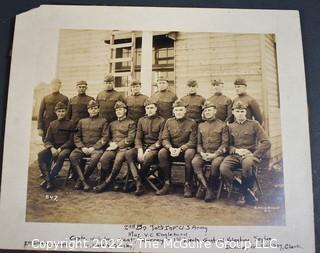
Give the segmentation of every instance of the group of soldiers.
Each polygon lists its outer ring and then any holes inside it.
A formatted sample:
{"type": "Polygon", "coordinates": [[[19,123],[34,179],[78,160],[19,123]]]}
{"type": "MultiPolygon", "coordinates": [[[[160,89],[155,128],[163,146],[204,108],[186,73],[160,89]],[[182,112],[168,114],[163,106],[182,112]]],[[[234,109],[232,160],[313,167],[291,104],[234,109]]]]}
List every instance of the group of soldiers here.
{"type": "Polygon", "coordinates": [[[234,180],[233,171],[242,167],[240,189],[243,196],[242,204],[253,204],[255,199],[250,190],[254,183],[253,170],[264,155],[270,148],[271,144],[262,126],[263,118],[258,103],[246,93],[247,84],[244,79],[237,79],[234,83],[237,96],[233,101],[223,94],[223,82],[219,80],[212,81],[213,95],[207,99],[197,94],[198,83],[194,80],[187,81],[188,94],[180,99],[168,88],[168,80],[160,77],[157,81],[158,91],[149,97],[140,93],[142,84],[138,81],[131,81],[131,96],[125,97],[114,89],[114,77],[108,74],[104,80],[105,90],[101,91],[95,99],[85,94],[89,84],[81,80],[77,84],[78,95],[70,99],[60,93],[61,81],[57,79],[52,80],[52,93],[43,98],[38,117],[38,130],[45,147],[38,155],[39,166],[44,179],[41,185],[47,191],[54,189],[54,180],[59,174],[65,159],[69,157],[74,172],[78,178],[75,184],[75,189],[90,191],[91,187],[87,180],[98,166],[98,178],[96,186],[91,189],[95,192],[100,193],[111,188],[125,161],[137,187],[135,193],[138,197],[145,192],[145,184],[151,165],[158,164],[160,177],[164,183],[155,195],[167,195],[171,188],[171,165],[175,160],[185,163],[184,197],[189,198],[196,192],[196,197],[207,202],[212,201],[221,177],[228,188],[234,180]],[[197,190],[192,189],[192,180],[194,176],[200,182],[197,190]],[[204,168],[206,164],[211,166],[209,178],[206,178],[204,168]],[[83,157],[90,157],[84,167],[83,157]]]}

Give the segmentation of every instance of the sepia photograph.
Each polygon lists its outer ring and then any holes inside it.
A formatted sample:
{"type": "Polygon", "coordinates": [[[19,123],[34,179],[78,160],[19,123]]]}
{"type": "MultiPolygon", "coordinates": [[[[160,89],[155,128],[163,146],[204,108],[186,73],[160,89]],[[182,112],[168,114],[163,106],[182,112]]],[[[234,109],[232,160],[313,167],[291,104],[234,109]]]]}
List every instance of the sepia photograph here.
{"type": "Polygon", "coordinates": [[[39,250],[66,250],[121,252],[196,252],[234,249],[238,252],[253,252],[262,247],[262,252],[285,252],[289,247],[294,252],[314,252],[312,185],[305,75],[299,15],[298,11],[183,8],[44,5],[20,15],[16,18],[9,87],[1,190],[0,225],[11,229],[0,234],[0,248],[39,250]],[[188,243],[198,243],[195,247],[188,243]]]}
{"type": "Polygon", "coordinates": [[[35,87],[30,145],[26,218],[26,222],[56,222],[114,224],[128,223],[234,225],[285,225],[285,207],[282,158],[279,89],[276,49],[276,38],[274,34],[203,33],[170,31],[166,32],[61,29],[59,33],[56,74],[48,83],[40,83],[35,87]]]}

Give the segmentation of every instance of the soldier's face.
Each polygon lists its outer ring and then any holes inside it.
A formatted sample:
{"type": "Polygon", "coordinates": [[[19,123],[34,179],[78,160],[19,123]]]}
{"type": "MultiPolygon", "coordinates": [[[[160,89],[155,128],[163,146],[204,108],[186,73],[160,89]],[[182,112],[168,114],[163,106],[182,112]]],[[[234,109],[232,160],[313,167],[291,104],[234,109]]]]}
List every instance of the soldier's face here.
{"type": "Polygon", "coordinates": [[[240,95],[246,92],[247,86],[243,85],[235,85],[235,90],[238,95],[240,95]]]}
{"type": "Polygon", "coordinates": [[[78,92],[78,94],[85,94],[86,90],[87,90],[87,86],[85,85],[79,85],[77,86],[78,92]]]}
{"type": "Polygon", "coordinates": [[[53,93],[61,91],[60,90],[61,86],[61,82],[59,81],[54,81],[53,83],[52,81],[51,88],[53,93]]]}
{"type": "Polygon", "coordinates": [[[190,86],[188,87],[189,93],[190,94],[193,95],[191,94],[196,94],[198,86],[190,86]]]}
{"type": "Polygon", "coordinates": [[[132,94],[135,95],[140,93],[141,89],[141,85],[135,84],[137,85],[133,85],[131,88],[132,94]]]}
{"type": "Polygon", "coordinates": [[[58,109],[57,111],[56,109],[56,114],[58,119],[61,119],[65,118],[67,111],[66,109],[58,109]]]}
{"type": "Polygon", "coordinates": [[[163,91],[167,89],[168,87],[168,82],[165,80],[158,80],[157,82],[157,86],[159,91],[163,91]]]}
{"type": "Polygon", "coordinates": [[[173,110],[173,113],[176,119],[180,119],[184,118],[184,117],[186,113],[186,108],[183,106],[179,107],[175,107],[173,110]]]}
{"type": "Polygon", "coordinates": [[[222,93],[223,88],[223,84],[218,84],[220,85],[214,85],[212,86],[212,90],[213,94],[218,93],[222,93]]]}
{"type": "Polygon", "coordinates": [[[237,122],[238,121],[244,121],[246,118],[246,109],[234,109],[233,108],[232,113],[234,116],[237,122]]]}
{"type": "Polygon", "coordinates": [[[216,113],[216,109],[213,107],[207,107],[209,108],[205,108],[203,111],[203,113],[206,119],[210,119],[214,117],[216,113]]]}
{"type": "Polygon", "coordinates": [[[156,114],[157,110],[157,108],[155,104],[151,104],[149,105],[148,105],[145,107],[146,115],[150,117],[150,116],[154,116],[156,114]]]}
{"type": "Polygon", "coordinates": [[[105,84],[106,90],[110,90],[109,91],[113,89],[114,87],[114,83],[111,81],[112,82],[109,81],[105,82],[105,84]]]}
{"type": "Polygon", "coordinates": [[[99,107],[98,106],[94,106],[89,108],[88,107],[88,112],[90,117],[94,117],[98,115],[99,113],[99,107]]]}
{"type": "Polygon", "coordinates": [[[115,111],[117,118],[123,118],[126,114],[127,111],[126,108],[116,108],[115,111]]]}

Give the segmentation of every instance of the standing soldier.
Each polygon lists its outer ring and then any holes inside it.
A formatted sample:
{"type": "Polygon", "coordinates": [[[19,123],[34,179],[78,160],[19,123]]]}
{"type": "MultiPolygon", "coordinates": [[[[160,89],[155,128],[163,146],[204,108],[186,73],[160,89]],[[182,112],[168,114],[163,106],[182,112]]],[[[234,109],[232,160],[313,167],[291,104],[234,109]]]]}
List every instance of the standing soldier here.
{"type": "Polygon", "coordinates": [[[80,189],[83,187],[83,191],[89,191],[90,187],[87,182],[87,180],[90,176],[96,167],[99,160],[103,153],[103,148],[107,144],[104,138],[107,133],[107,129],[108,125],[105,119],[99,117],[99,106],[96,101],[92,100],[88,103],[88,110],[89,116],[88,118],[80,119],[77,125],[78,130],[74,136],[74,143],[76,147],[70,155],[70,160],[79,177],[74,189],[80,189]],[[81,167],[81,159],[84,157],[90,157],[90,160],[84,173],[81,167]]]}
{"type": "Polygon", "coordinates": [[[144,103],[148,97],[149,96],[144,95],[140,93],[141,89],[141,82],[137,81],[133,81],[132,83],[131,81],[131,89],[132,95],[127,97],[126,100],[127,108],[128,110],[127,117],[137,123],[139,119],[145,115],[145,110],[144,103]]]}
{"type": "Polygon", "coordinates": [[[44,142],[45,149],[38,154],[38,161],[40,169],[45,181],[41,185],[48,191],[54,188],[52,181],[54,178],[60,171],[63,165],[64,160],[68,157],[73,147],[73,137],[74,125],[72,121],[66,119],[67,109],[67,105],[60,102],[58,102],[55,107],[55,112],[57,116],[57,119],[51,122],[48,128],[46,136],[44,142]],[[51,166],[53,167],[51,170],[51,166]]]}
{"type": "Polygon", "coordinates": [[[85,81],[79,81],[77,84],[78,95],[70,99],[68,110],[68,116],[75,124],[76,125],[80,119],[89,117],[88,109],[87,106],[89,102],[89,101],[94,100],[94,98],[87,95],[86,94],[87,86],[87,82],[85,81]]]}
{"type": "MultiPolygon", "coordinates": [[[[161,116],[157,115],[157,106],[155,102],[149,99],[146,99],[145,104],[146,116],[139,119],[135,141],[135,148],[129,150],[126,154],[126,159],[134,179],[140,177],[143,181],[147,175],[149,169],[151,165],[158,162],[158,152],[161,147],[161,136],[165,121],[161,116]],[[139,174],[137,169],[136,164],[137,160],[141,165],[141,169],[139,174]]],[[[144,188],[141,184],[141,188],[137,188],[136,195],[140,195],[144,193],[144,188]]]]}
{"type": "Polygon", "coordinates": [[[166,121],[162,135],[162,143],[164,147],[159,151],[159,165],[160,169],[164,176],[165,182],[164,186],[160,190],[155,193],[158,195],[164,195],[168,193],[170,189],[171,161],[185,161],[185,178],[184,197],[188,198],[192,197],[191,185],[192,173],[192,166],[191,162],[195,154],[196,143],[197,133],[197,123],[193,120],[185,118],[186,111],[186,107],[184,103],[178,100],[173,105],[174,109],[173,110],[174,118],[169,119],[166,121]]]}
{"type": "Polygon", "coordinates": [[[262,126],[263,120],[263,116],[260,109],[258,102],[253,97],[249,96],[246,92],[247,88],[247,84],[245,79],[240,78],[235,80],[234,84],[237,95],[238,95],[233,101],[234,104],[240,101],[248,108],[246,109],[247,113],[246,118],[249,119],[253,119],[257,120],[262,126]]]}
{"type": "Polygon", "coordinates": [[[242,170],[241,175],[241,184],[240,189],[244,197],[244,202],[239,200],[239,204],[253,204],[255,201],[255,197],[250,193],[249,189],[252,188],[254,181],[253,172],[254,166],[256,166],[265,153],[271,148],[271,144],[266,134],[261,126],[257,121],[246,118],[247,110],[247,105],[242,103],[240,100],[233,104],[233,108],[232,112],[236,121],[228,125],[230,142],[229,151],[230,155],[225,158],[220,167],[220,170],[223,177],[229,186],[232,182],[234,177],[233,175],[233,171],[241,166],[242,170]]]}
{"type": "Polygon", "coordinates": [[[51,87],[52,93],[44,97],[41,103],[39,111],[38,120],[38,133],[42,138],[44,140],[48,128],[50,123],[51,122],[56,119],[57,119],[57,116],[55,112],[55,107],[58,102],[61,102],[67,105],[68,105],[68,101],[69,101],[67,97],[60,93],[61,84],[60,80],[55,78],[51,82],[51,87]]]}
{"type": "MultiPolygon", "coordinates": [[[[104,182],[93,188],[96,193],[103,192],[108,186],[112,184],[114,180],[119,173],[122,165],[125,160],[125,155],[128,150],[132,148],[134,142],[136,130],[135,122],[127,118],[126,114],[127,112],[127,108],[125,104],[121,101],[117,101],[114,107],[116,114],[118,119],[110,123],[108,131],[107,139],[109,142],[109,146],[103,154],[100,160],[101,164],[101,169],[107,177],[104,182]]],[[[139,178],[136,178],[136,185],[137,189],[141,189],[141,183],[139,178]]]]}
{"type": "Polygon", "coordinates": [[[98,101],[100,107],[100,111],[99,116],[106,119],[109,123],[117,119],[114,109],[114,106],[117,101],[125,101],[123,95],[115,90],[114,89],[114,84],[115,78],[111,75],[107,75],[104,80],[106,88],[97,95],[97,103],[98,101]]]}
{"type": "Polygon", "coordinates": [[[158,77],[157,83],[158,91],[154,94],[150,98],[157,103],[158,113],[158,114],[166,120],[172,117],[172,106],[174,102],[178,99],[176,95],[168,89],[168,81],[162,77],[158,77]]]}
{"type": "Polygon", "coordinates": [[[219,169],[220,165],[224,158],[224,154],[227,152],[228,146],[228,133],[227,128],[225,122],[221,121],[222,120],[216,118],[215,115],[217,111],[216,106],[211,102],[207,100],[203,107],[203,115],[205,122],[199,124],[198,132],[197,136],[197,153],[192,161],[193,168],[196,175],[201,185],[199,187],[196,197],[200,199],[204,199],[207,203],[208,202],[214,199],[214,195],[213,191],[216,189],[219,184],[219,176],[220,172],[219,169]],[[203,168],[205,164],[211,164],[211,169],[208,184],[205,178],[203,168]]]}
{"type": "Polygon", "coordinates": [[[186,104],[187,113],[186,111],[186,117],[194,120],[198,123],[202,122],[202,117],[201,112],[202,114],[201,108],[205,101],[205,98],[197,94],[197,90],[198,86],[197,82],[194,80],[189,80],[187,83],[188,88],[188,92],[189,94],[185,96],[180,100],[186,104]]]}
{"type": "Polygon", "coordinates": [[[223,88],[224,84],[221,80],[215,80],[211,82],[212,85],[213,95],[207,99],[216,106],[216,114],[215,118],[222,120],[220,121],[225,121],[229,119],[231,117],[232,113],[232,100],[228,97],[223,94],[222,93],[223,88]]]}

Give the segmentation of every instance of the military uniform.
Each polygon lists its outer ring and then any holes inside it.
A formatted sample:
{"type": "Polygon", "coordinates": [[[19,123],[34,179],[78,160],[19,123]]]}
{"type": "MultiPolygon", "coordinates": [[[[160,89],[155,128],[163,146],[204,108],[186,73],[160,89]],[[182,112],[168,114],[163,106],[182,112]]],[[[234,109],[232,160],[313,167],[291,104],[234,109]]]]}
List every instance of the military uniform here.
{"type": "MultiPolygon", "coordinates": [[[[73,147],[73,139],[74,125],[72,121],[62,118],[64,119],[57,119],[51,122],[48,129],[44,142],[45,149],[38,153],[38,161],[40,169],[47,183],[51,181],[60,171],[63,165],[64,160],[68,157],[73,147]],[[56,149],[62,149],[56,157],[53,157],[51,150],[52,146],[56,149]],[[51,170],[50,166],[54,159],[55,165],[51,170]]],[[[66,109],[66,105],[59,102],[56,106],[56,110],[61,108],[66,109]]]]}
{"type": "MultiPolygon", "coordinates": [[[[249,200],[248,188],[252,188],[253,180],[252,172],[254,167],[268,150],[271,148],[271,144],[266,134],[261,126],[258,122],[254,120],[246,119],[244,122],[240,123],[236,121],[228,125],[229,132],[230,144],[229,151],[230,155],[225,158],[220,167],[221,174],[225,178],[228,183],[231,183],[233,179],[233,170],[234,170],[240,167],[242,168],[242,180],[241,189],[244,196],[249,200]],[[249,151],[250,153],[244,155],[240,155],[235,151],[238,149],[244,149],[249,151]]],[[[232,107],[246,108],[246,105],[239,102],[232,107]]]]}
{"type": "Polygon", "coordinates": [[[202,120],[202,115],[201,117],[202,110],[201,112],[201,107],[204,103],[205,102],[205,98],[199,95],[195,94],[189,94],[180,99],[186,104],[187,114],[186,112],[186,117],[194,120],[198,123],[200,123],[202,120]]]}
{"type": "Polygon", "coordinates": [[[260,109],[258,102],[254,98],[250,96],[246,93],[242,93],[244,94],[239,95],[233,100],[233,104],[234,104],[240,101],[242,103],[247,106],[247,113],[246,115],[247,119],[254,119],[258,121],[261,125],[263,122],[263,116],[260,109]]]}
{"type": "MultiPolygon", "coordinates": [[[[89,178],[93,171],[96,167],[99,160],[103,153],[103,149],[107,143],[106,138],[108,127],[108,122],[104,119],[97,116],[80,119],[77,125],[77,131],[74,137],[74,143],[76,147],[72,152],[70,156],[70,160],[73,166],[76,170],[79,176],[80,180],[78,183],[81,182],[86,185],[86,180],[89,178]],[[94,151],[90,155],[90,160],[87,165],[85,173],[83,174],[80,161],[84,157],[89,156],[83,152],[81,148],[89,148],[93,147],[94,151]]],[[[95,101],[90,101],[87,107],[94,106],[98,106],[95,101]]]]}
{"type": "Polygon", "coordinates": [[[172,117],[172,111],[173,107],[172,106],[175,100],[176,101],[178,99],[176,95],[174,93],[167,89],[167,90],[157,92],[151,96],[151,99],[157,103],[158,112],[159,116],[163,117],[165,120],[172,117]]]}
{"type": "Polygon", "coordinates": [[[208,100],[209,101],[215,105],[217,111],[215,116],[216,118],[222,120],[220,121],[225,121],[232,116],[232,100],[226,96],[219,92],[216,92],[213,96],[209,97],[208,100]]]}
{"type": "Polygon", "coordinates": [[[117,119],[114,109],[115,103],[118,101],[125,101],[124,97],[120,92],[116,91],[114,89],[109,91],[107,90],[101,91],[97,96],[97,100],[99,104],[100,108],[100,111],[99,116],[106,119],[109,123],[117,119]]]}
{"type": "Polygon", "coordinates": [[[149,116],[145,116],[138,121],[137,131],[135,139],[135,148],[129,150],[126,154],[126,159],[134,177],[138,175],[137,169],[135,164],[137,160],[138,149],[142,148],[144,153],[148,148],[149,152],[145,153],[144,159],[141,165],[140,176],[142,178],[144,178],[150,168],[150,166],[158,161],[158,152],[162,145],[161,142],[161,136],[165,121],[163,118],[157,115],[149,116]]]}
{"type": "Polygon", "coordinates": [[[87,108],[89,101],[94,100],[94,98],[85,94],[80,94],[76,96],[75,96],[70,99],[68,110],[68,118],[72,120],[75,124],[77,124],[79,120],[85,118],[89,117],[89,114],[87,108]]]}
{"type": "MultiPolygon", "coordinates": [[[[163,148],[159,152],[158,158],[159,160],[159,166],[164,175],[165,180],[168,182],[170,179],[171,171],[170,167],[172,161],[185,161],[185,193],[186,191],[186,186],[191,192],[192,165],[191,163],[195,153],[197,133],[197,123],[193,120],[185,118],[180,119],[172,118],[167,120],[165,124],[164,129],[162,135],[162,142],[163,148]],[[172,157],[169,150],[171,147],[176,148],[180,148],[181,151],[178,157],[172,157]]],[[[178,107],[185,104],[180,101],[176,101],[174,106],[178,107]]],[[[161,191],[158,195],[162,195],[161,191]]]]}
{"type": "MultiPolygon", "coordinates": [[[[119,173],[122,165],[125,160],[125,156],[126,152],[133,147],[135,136],[136,130],[136,126],[134,121],[125,117],[124,119],[118,120],[111,122],[109,126],[107,138],[108,142],[113,142],[117,144],[117,150],[106,150],[103,154],[100,160],[101,165],[101,169],[105,175],[109,175],[103,183],[94,188],[97,193],[101,192],[110,184],[111,184],[119,173]]],[[[115,105],[115,109],[120,108],[126,108],[126,105],[122,102],[118,101],[115,105]]]]}
{"type": "MultiPolygon", "coordinates": [[[[197,137],[197,153],[193,159],[192,162],[193,167],[198,179],[202,185],[203,190],[207,190],[205,200],[208,201],[212,200],[212,192],[213,188],[217,186],[219,181],[219,167],[224,158],[224,154],[227,152],[228,146],[228,133],[227,128],[225,123],[219,119],[214,118],[208,119],[204,122],[199,124],[198,132],[197,137]],[[203,169],[204,165],[209,163],[211,166],[209,181],[209,185],[208,186],[204,176],[203,169]],[[213,154],[214,158],[209,162],[202,159],[201,153],[206,153],[213,154]]],[[[205,108],[211,106],[215,105],[209,101],[205,103],[205,108]]]]}
{"type": "Polygon", "coordinates": [[[55,107],[58,102],[62,102],[63,104],[68,105],[69,99],[65,96],[59,92],[49,94],[42,99],[39,111],[38,120],[38,129],[42,129],[44,133],[43,140],[46,135],[47,130],[49,126],[49,125],[52,121],[57,119],[57,116],[55,112],[55,107]]]}
{"type": "Polygon", "coordinates": [[[127,97],[126,99],[127,109],[128,109],[127,113],[127,117],[137,123],[139,119],[145,115],[145,110],[144,103],[148,97],[148,96],[142,94],[138,94],[136,95],[132,95],[127,97]]]}

